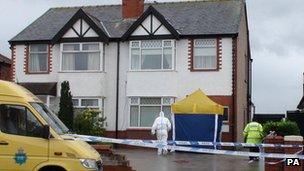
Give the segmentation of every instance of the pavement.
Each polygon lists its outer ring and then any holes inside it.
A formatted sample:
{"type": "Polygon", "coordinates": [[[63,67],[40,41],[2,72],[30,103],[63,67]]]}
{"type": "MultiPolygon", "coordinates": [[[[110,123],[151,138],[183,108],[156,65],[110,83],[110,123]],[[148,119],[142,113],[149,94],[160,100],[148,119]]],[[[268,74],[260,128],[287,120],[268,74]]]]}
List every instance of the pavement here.
{"type": "Polygon", "coordinates": [[[184,170],[189,171],[257,171],[264,170],[263,161],[255,161],[251,163],[248,163],[249,159],[247,157],[243,157],[223,155],[218,155],[200,154],[180,152],[169,153],[167,156],[158,156],[156,150],[144,149],[115,149],[115,153],[126,155],[126,159],[130,161],[130,165],[134,170],[139,171],[180,171],[184,170]]]}

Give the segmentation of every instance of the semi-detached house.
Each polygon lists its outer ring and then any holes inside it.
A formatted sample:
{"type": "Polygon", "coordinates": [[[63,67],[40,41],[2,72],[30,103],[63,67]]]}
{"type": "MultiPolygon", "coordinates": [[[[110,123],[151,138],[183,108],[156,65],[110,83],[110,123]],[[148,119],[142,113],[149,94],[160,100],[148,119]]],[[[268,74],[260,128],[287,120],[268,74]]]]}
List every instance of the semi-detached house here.
{"type": "Polygon", "coordinates": [[[107,135],[112,137],[129,138],[151,138],[149,129],[154,119],[162,109],[168,117],[171,111],[170,104],[199,89],[208,95],[211,99],[225,107],[225,123],[223,127],[222,139],[226,141],[242,141],[242,130],[250,117],[251,109],[251,62],[246,9],[244,0],[171,2],[167,3],[146,3],[142,0],[123,0],[121,5],[111,5],[51,8],[35,21],[9,41],[12,52],[14,80],[29,89],[37,95],[54,110],[58,110],[58,101],[60,94],[60,84],[65,80],[69,81],[75,108],[89,107],[102,109],[103,113],[107,118],[107,135]]]}

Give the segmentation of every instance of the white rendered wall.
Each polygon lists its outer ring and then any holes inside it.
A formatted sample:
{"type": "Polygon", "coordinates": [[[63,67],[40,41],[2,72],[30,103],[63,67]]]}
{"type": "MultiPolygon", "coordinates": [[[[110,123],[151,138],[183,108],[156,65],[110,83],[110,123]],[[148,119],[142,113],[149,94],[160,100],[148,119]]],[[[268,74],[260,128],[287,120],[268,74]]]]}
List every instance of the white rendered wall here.
{"type": "Polygon", "coordinates": [[[188,40],[179,40],[176,44],[176,61],[175,70],[171,71],[129,71],[129,44],[125,43],[121,44],[120,75],[120,90],[119,123],[119,130],[124,130],[129,128],[129,103],[128,98],[132,96],[172,96],[178,98],[175,100],[180,100],[189,94],[200,88],[202,90],[208,95],[231,96],[232,94],[232,38],[222,38],[222,69],[214,72],[191,72],[188,68],[188,40]]]}
{"type": "Polygon", "coordinates": [[[59,45],[57,45],[53,46],[52,51],[52,71],[48,74],[27,74],[24,72],[25,56],[24,49],[25,51],[25,45],[16,45],[16,82],[24,82],[22,83],[31,82],[38,82],[36,83],[43,82],[57,82],[57,76],[59,60],[59,45]]]}

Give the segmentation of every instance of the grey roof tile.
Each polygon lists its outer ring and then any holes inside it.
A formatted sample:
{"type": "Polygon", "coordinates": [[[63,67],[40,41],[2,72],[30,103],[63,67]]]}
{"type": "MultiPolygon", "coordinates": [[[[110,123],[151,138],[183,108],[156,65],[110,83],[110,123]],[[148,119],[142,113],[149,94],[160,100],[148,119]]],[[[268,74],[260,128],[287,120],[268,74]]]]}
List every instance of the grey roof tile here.
{"type": "MultiPolygon", "coordinates": [[[[242,2],[235,0],[231,0],[229,1],[212,1],[208,2],[204,1],[184,2],[157,3],[145,4],[145,9],[150,5],[151,5],[162,14],[171,25],[182,35],[195,35],[218,34],[231,34],[238,33],[239,22],[242,10],[242,2]]],[[[132,19],[124,20],[121,14],[121,5],[105,5],[103,6],[94,6],[74,7],[52,8],[27,27],[12,39],[11,41],[49,40],[51,40],[56,34],[71,18],[75,14],[79,8],[82,8],[103,31],[109,33],[111,38],[120,38],[136,20],[132,19]]]]}

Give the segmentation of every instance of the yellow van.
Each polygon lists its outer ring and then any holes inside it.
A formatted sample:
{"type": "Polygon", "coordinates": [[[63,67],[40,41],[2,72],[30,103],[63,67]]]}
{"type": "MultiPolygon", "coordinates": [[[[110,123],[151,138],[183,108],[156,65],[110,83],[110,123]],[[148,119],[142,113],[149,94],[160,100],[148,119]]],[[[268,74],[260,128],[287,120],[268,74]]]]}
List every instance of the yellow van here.
{"type": "Polygon", "coordinates": [[[12,82],[0,81],[0,170],[9,171],[13,170],[24,171],[72,171],[95,170],[102,170],[102,161],[99,153],[84,141],[76,140],[72,137],[65,135],[69,131],[65,125],[34,95],[24,88],[12,82]]]}

